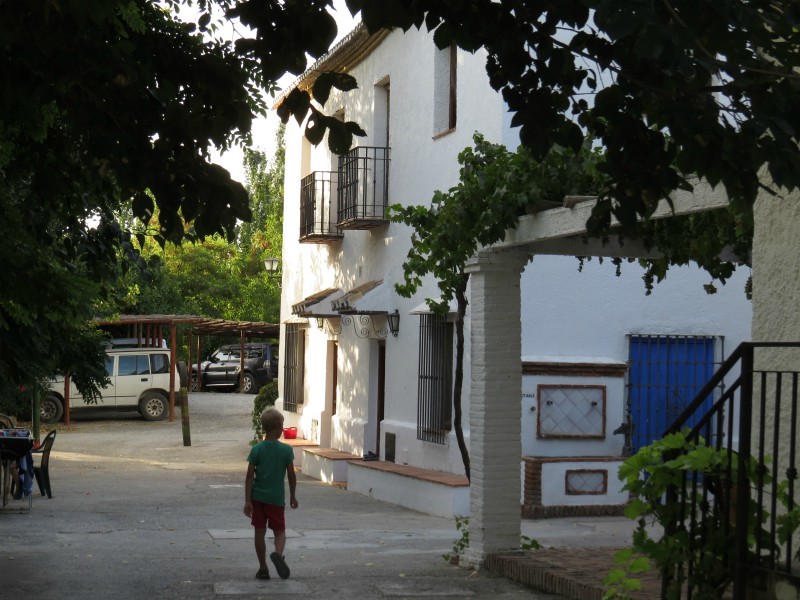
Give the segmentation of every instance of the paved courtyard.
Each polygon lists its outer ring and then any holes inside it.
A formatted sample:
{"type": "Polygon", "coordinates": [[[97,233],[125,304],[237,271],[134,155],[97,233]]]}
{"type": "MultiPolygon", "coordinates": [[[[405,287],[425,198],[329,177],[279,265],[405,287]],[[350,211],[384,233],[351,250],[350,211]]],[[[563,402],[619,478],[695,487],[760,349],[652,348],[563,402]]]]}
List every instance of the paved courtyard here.
{"type": "MultiPolygon", "coordinates": [[[[453,521],[403,509],[298,475],[298,510],[287,509],[288,542],[285,555],[293,573],[289,580],[255,581],[256,563],[249,522],[241,511],[253,396],[221,393],[190,394],[191,447],[184,446],[179,411],[174,422],[145,422],[135,413],[74,416],[72,426],[59,428],[51,458],[52,500],[35,494],[31,513],[18,511],[28,503],[16,500],[0,517],[0,589],[18,598],[56,599],[111,598],[118,600],[145,598],[383,598],[559,598],[484,571],[475,573],[447,564],[443,558],[458,535],[453,521]]],[[[631,525],[621,518],[524,521],[523,532],[547,545],[583,547],[626,545],[631,525]]]]}

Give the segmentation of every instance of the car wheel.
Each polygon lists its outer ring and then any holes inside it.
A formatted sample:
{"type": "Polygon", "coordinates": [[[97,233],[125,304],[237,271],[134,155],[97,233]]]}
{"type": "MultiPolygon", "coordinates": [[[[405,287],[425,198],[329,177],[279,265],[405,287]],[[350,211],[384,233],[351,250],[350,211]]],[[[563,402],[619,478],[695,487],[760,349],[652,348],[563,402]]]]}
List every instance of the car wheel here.
{"type": "Polygon", "coordinates": [[[176,364],[176,369],[179,379],[180,387],[187,387],[189,382],[189,375],[187,366],[184,361],[178,361],[176,364]]]}
{"type": "Polygon", "coordinates": [[[42,422],[50,424],[59,422],[63,415],[63,405],[60,399],[53,395],[48,394],[40,400],[40,417],[42,422]]]}
{"type": "Polygon", "coordinates": [[[139,407],[139,411],[144,419],[150,421],[161,420],[167,417],[168,407],[168,400],[164,395],[158,392],[149,392],[140,400],[139,407]]]}
{"type": "Polygon", "coordinates": [[[257,390],[256,382],[254,376],[250,373],[244,373],[242,380],[242,393],[256,394],[257,390]]]}
{"type": "Polygon", "coordinates": [[[193,393],[198,391],[198,385],[197,374],[198,373],[194,372],[191,375],[191,384],[190,389],[193,393]]]}

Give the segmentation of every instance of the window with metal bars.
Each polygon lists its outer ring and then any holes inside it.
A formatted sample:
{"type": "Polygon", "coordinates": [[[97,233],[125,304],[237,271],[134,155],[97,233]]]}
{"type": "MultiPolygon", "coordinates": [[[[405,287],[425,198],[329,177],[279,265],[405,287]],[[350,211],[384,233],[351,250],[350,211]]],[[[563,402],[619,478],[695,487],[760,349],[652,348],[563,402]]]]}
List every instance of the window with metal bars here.
{"type": "Polygon", "coordinates": [[[448,433],[451,429],[451,412],[453,353],[453,324],[448,322],[445,317],[433,314],[422,314],[420,319],[419,366],[417,428],[417,439],[444,445],[448,433]]]}
{"type": "Polygon", "coordinates": [[[305,332],[301,329],[299,324],[287,324],[285,331],[284,382],[283,407],[289,412],[297,412],[297,407],[303,403],[304,359],[305,339],[305,332]]]}

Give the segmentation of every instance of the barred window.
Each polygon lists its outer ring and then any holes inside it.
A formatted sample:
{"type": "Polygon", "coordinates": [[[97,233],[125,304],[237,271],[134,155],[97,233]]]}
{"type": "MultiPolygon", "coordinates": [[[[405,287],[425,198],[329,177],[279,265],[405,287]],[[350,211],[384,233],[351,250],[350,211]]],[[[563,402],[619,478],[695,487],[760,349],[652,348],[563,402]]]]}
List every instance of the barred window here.
{"type": "Polygon", "coordinates": [[[417,428],[417,439],[444,444],[448,433],[451,429],[452,381],[453,357],[453,324],[448,322],[445,317],[433,314],[421,314],[420,320],[418,403],[417,428]]]}
{"type": "Polygon", "coordinates": [[[298,405],[303,404],[304,361],[305,339],[305,332],[301,329],[299,324],[287,324],[285,331],[284,383],[283,408],[289,412],[297,412],[298,405]]]}

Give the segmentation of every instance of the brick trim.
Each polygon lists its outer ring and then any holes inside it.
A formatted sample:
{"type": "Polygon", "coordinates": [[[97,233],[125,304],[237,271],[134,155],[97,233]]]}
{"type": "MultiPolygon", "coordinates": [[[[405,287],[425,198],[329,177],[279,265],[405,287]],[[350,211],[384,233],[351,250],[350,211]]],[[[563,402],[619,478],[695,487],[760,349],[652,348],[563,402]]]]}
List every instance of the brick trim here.
{"type": "Polygon", "coordinates": [[[541,457],[525,456],[521,459],[525,462],[538,463],[552,463],[575,462],[624,462],[628,457],[621,456],[617,457],[611,456],[583,456],[561,457],[541,457]]]}
{"type": "Polygon", "coordinates": [[[628,503],[617,505],[557,505],[548,506],[536,505],[525,505],[521,506],[521,517],[525,519],[563,518],[570,517],[609,516],[624,516],[624,511],[628,503]]]}
{"type": "Polygon", "coordinates": [[[575,376],[580,377],[624,377],[628,369],[627,363],[580,363],[556,362],[522,361],[522,375],[529,375],[575,376]]]}

